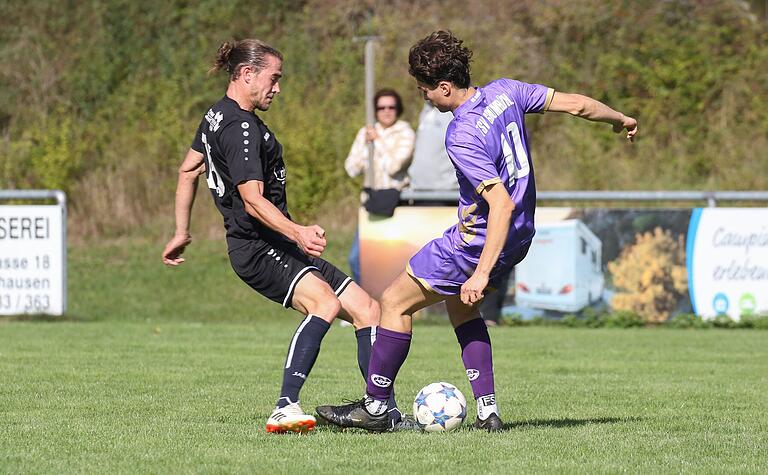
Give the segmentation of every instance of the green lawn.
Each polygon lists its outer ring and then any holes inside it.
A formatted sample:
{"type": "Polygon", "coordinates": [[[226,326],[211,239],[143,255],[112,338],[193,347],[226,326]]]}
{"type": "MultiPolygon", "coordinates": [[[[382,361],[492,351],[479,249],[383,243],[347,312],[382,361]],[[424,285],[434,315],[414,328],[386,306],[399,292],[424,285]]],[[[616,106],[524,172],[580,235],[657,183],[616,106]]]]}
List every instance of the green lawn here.
{"type": "MultiPolygon", "coordinates": [[[[203,242],[190,249],[188,263],[177,269],[165,269],[159,264],[157,243],[131,242],[70,250],[70,317],[59,321],[0,320],[0,473],[233,473],[378,473],[651,472],[768,473],[768,332],[743,330],[605,329],[593,330],[552,327],[492,328],[498,401],[508,430],[495,435],[464,428],[448,434],[340,432],[324,426],[307,436],[266,434],[263,426],[276,398],[286,349],[300,316],[265,302],[232,275],[220,244],[203,242]]],[[[442,379],[455,384],[467,395],[471,395],[452,330],[442,325],[416,325],[410,356],[397,383],[402,406],[407,408],[420,386],[442,379]]],[[[315,405],[359,397],[364,389],[357,369],[353,330],[335,325],[324,341],[322,353],[302,395],[302,405],[310,411],[315,405]]],[[[344,242],[329,249],[334,260],[343,262],[344,242]]]]}
{"type": "MultiPolygon", "coordinates": [[[[766,333],[757,331],[581,330],[554,328],[493,328],[498,398],[508,430],[494,435],[466,429],[446,434],[401,433],[374,435],[351,431],[344,433],[322,427],[308,436],[266,434],[263,426],[276,398],[285,350],[297,318],[245,323],[12,322],[0,326],[0,472],[72,472],[293,472],[440,472],[448,469],[466,473],[504,472],[685,471],[766,473],[768,437],[768,382],[766,333]]],[[[450,329],[437,326],[417,326],[412,351],[397,383],[403,406],[407,406],[421,385],[442,379],[458,385],[465,394],[471,394],[450,329]]],[[[362,383],[356,367],[352,329],[334,326],[302,396],[304,408],[361,395],[362,383]]]]}

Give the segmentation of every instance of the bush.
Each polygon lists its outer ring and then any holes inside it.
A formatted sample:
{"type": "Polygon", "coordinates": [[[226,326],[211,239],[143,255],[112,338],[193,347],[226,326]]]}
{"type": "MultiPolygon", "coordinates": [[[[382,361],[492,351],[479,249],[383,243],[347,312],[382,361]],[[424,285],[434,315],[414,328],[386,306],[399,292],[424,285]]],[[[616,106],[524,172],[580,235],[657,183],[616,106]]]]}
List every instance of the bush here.
{"type": "MultiPolygon", "coordinates": [[[[629,311],[617,311],[610,313],[603,313],[591,308],[583,310],[582,315],[568,314],[559,319],[545,318],[538,316],[526,321],[517,313],[502,315],[499,321],[500,326],[562,326],[572,328],[640,328],[646,326],[644,319],[636,313],[629,311]]],[[[768,330],[768,315],[743,315],[738,322],[725,315],[721,315],[713,319],[705,320],[701,316],[691,313],[680,313],[672,316],[662,325],[667,328],[680,329],[708,329],[712,328],[733,329],[763,329],[768,330]]],[[[433,318],[425,323],[434,323],[445,324],[445,318],[433,318]]]]}
{"type": "Polygon", "coordinates": [[[712,321],[712,325],[717,328],[724,328],[728,329],[732,328],[736,328],[737,324],[733,319],[726,315],[717,315],[712,321]]]}
{"type": "Polygon", "coordinates": [[[499,321],[499,325],[506,326],[524,326],[525,322],[522,317],[519,313],[514,313],[510,314],[504,314],[500,316],[499,321]]]}
{"type": "Polygon", "coordinates": [[[702,319],[699,315],[690,314],[678,314],[671,317],[664,325],[671,328],[711,328],[711,323],[702,319]]]}
{"type": "Polygon", "coordinates": [[[601,313],[594,309],[590,308],[584,310],[581,316],[573,314],[568,314],[558,321],[559,325],[576,328],[600,328],[604,327],[611,328],[622,328],[643,327],[645,323],[642,317],[633,312],[627,311],[620,311],[612,313],[601,313]]]}
{"type": "Polygon", "coordinates": [[[761,329],[765,330],[768,329],[768,314],[764,315],[742,315],[740,321],[735,323],[737,328],[756,329],[761,329]]]}
{"type": "Polygon", "coordinates": [[[656,227],[654,231],[636,235],[635,243],[623,249],[619,257],[607,265],[617,290],[611,304],[617,311],[626,311],[640,315],[648,322],[663,323],[675,308],[680,297],[687,292],[687,275],[685,265],[685,253],[682,235],[675,239],[670,231],[656,227]]]}
{"type": "Polygon", "coordinates": [[[591,328],[599,328],[603,326],[605,322],[605,318],[603,314],[596,310],[592,308],[587,308],[582,312],[582,316],[581,320],[584,327],[591,328]]]}
{"type": "MultiPolygon", "coordinates": [[[[528,320],[524,320],[521,315],[516,313],[504,315],[500,318],[499,324],[503,326],[562,326],[572,328],[641,328],[647,324],[642,317],[636,313],[629,311],[617,311],[610,313],[603,313],[591,308],[583,310],[582,315],[568,314],[559,319],[554,319],[538,317],[528,320]]],[[[768,329],[768,315],[743,315],[740,321],[736,321],[725,315],[721,315],[713,319],[707,320],[698,315],[691,313],[675,314],[663,323],[664,327],[676,329],[708,329],[712,328],[733,329],[768,329]]]]}
{"type": "Polygon", "coordinates": [[[566,314],[560,321],[562,325],[569,327],[578,327],[582,326],[581,322],[576,314],[566,314]]]}
{"type": "Polygon", "coordinates": [[[643,327],[645,323],[642,317],[636,313],[629,311],[618,311],[613,313],[607,314],[604,317],[604,326],[612,328],[624,328],[643,327]]]}

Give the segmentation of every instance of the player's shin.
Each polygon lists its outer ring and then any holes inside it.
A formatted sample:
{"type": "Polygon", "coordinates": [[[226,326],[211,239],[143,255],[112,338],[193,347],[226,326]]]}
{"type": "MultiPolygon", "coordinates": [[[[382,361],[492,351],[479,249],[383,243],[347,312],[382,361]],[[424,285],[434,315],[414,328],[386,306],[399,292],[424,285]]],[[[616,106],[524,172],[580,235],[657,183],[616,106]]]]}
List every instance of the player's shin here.
{"type": "Polygon", "coordinates": [[[372,353],[369,365],[369,371],[367,381],[367,394],[370,398],[365,408],[372,414],[377,415],[387,410],[389,405],[388,401],[392,395],[393,384],[399,370],[406,358],[410,347],[411,339],[411,333],[403,333],[385,329],[378,327],[377,337],[372,349],[372,353]]]}
{"type": "Polygon", "coordinates": [[[330,327],[329,323],[315,315],[309,314],[302,322],[297,329],[290,343],[284,369],[283,382],[277,406],[284,407],[299,401],[299,393],[311,370],[318,356],[322,339],[330,327]]]}
{"type": "Polygon", "coordinates": [[[494,383],[491,340],[485,323],[482,318],[476,318],[456,327],[455,332],[462,351],[462,358],[477,404],[478,419],[484,420],[492,414],[498,414],[498,409],[496,405],[494,383]]]}

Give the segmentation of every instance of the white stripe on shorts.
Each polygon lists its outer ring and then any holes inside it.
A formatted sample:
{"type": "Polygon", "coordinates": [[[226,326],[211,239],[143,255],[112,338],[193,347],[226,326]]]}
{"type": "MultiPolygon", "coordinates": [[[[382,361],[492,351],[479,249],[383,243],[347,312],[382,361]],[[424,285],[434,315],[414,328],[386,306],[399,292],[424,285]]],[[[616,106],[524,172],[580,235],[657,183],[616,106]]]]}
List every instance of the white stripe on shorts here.
{"type": "Polygon", "coordinates": [[[297,340],[304,327],[308,324],[311,319],[313,315],[309,314],[303,321],[298,328],[295,333],[290,345],[288,354],[287,356],[285,368],[289,368],[292,361],[292,358],[297,340]]]}
{"type": "Polygon", "coordinates": [[[300,271],[294,278],[291,283],[285,297],[282,305],[287,309],[289,305],[289,301],[293,293],[294,289],[300,278],[304,276],[308,272],[312,270],[320,270],[314,266],[307,266],[300,271]]]}
{"type": "Polygon", "coordinates": [[[335,291],[336,296],[340,296],[340,295],[345,289],[352,280],[351,277],[347,277],[342,283],[335,291]]]}

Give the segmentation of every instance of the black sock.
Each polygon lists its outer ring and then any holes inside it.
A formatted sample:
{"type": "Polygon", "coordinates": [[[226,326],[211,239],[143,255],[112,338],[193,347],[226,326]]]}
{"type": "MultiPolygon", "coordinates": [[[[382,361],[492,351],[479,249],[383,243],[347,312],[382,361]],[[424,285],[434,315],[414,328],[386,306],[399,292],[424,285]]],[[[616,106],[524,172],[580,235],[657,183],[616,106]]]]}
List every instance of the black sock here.
{"type": "Polygon", "coordinates": [[[330,327],[329,323],[315,315],[309,314],[302,322],[297,329],[289,347],[285,366],[282,386],[277,406],[282,407],[299,401],[299,393],[311,370],[318,356],[322,339],[330,327]]]}
{"type": "MultiPolygon", "coordinates": [[[[367,382],[368,369],[373,343],[375,340],[378,327],[372,326],[359,329],[355,331],[357,342],[357,351],[358,363],[363,379],[367,382]]],[[[401,414],[397,406],[393,389],[392,394],[388,402],[388,410],[390,417],[395,423],[400,420],[401,414]]]]}
{"type": "Polygon", "coordinates": [[[377,326],[367,327],[356,330],[355,333],[357,340],[357,353],[358,365],[364,380],[367,380],[368,367],[373,343],[375,341],[375,337],[377,326]]]}

